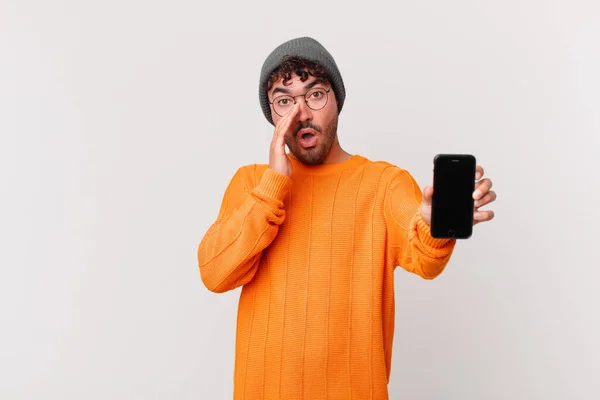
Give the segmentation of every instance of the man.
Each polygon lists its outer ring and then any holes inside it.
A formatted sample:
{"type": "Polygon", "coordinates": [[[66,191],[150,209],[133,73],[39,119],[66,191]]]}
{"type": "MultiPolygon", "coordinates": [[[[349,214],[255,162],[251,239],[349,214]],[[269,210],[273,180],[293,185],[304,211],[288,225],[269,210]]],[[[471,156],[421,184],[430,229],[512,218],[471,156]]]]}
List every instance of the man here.
{"type": "MultiPolygon", "coordinates": [[[[199,244],[198,257],[201,279],[209,290],[220,293],[242,286],[237,323],[234,399],[387,399],[394,329],[394,269],[399,266],[426,279],[433,279],[442,273],[457,242],[453,239],[434,239],[430,233],[432,187],[427,187],[422,194],[417,183],[406,170],[386,162],[373,162],[362,156],[350,154],[341,148],[337,132],[338,116],[344,104],[345,90],[341,75],[331,54],[314,39],[303,37],[290,40],[273,50],[262,66],[259,87],[259,100],[266,119],[275,126],[268,164],[243,166],[234,175],[224,195],[217,219],[199,244]]],[[[493,212],[477,210],[495,199],[491,181],[482,178],[483,170],[477,166],[475,223],[492,220],[493,212]]]]}

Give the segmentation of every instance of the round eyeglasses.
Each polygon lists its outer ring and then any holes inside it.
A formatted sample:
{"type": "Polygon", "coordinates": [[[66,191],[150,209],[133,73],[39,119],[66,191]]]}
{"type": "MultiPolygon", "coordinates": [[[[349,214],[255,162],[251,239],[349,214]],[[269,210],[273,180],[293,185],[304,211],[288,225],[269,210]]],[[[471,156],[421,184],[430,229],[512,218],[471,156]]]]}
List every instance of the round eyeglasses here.
{"type": "Polygon", "coordinates": [[[281,117],[288,113],[292,107],[296,102],[295,97],[303,97],[308,107],[313,110],[317,111],[325,107],[328,101],[328,94],[331,89],[316,88],[308,91],[304,94],[295,96],[289,95],[283,95],[275,97],[269,104],[273,105],[274,111],[281,117]]]}

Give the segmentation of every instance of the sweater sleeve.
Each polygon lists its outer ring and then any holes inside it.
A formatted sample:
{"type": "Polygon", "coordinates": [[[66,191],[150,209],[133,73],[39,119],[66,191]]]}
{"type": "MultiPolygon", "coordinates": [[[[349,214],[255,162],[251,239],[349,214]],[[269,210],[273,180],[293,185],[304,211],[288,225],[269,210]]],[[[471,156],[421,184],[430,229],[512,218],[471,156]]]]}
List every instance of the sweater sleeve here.
{"type": "Polygon", "coordinates": [[[291,179],[268,168],[255,188],[249,187],[244,176],[250,168],[242,167],[234,175],[225,192],[217,219],[206,232],[198,247],[198,258],[201,280],[210,291],[220,293],[228,291],[248,283],[253,277],[257,270],[263,250],[273,241],[285,217],[284,200],[291,185],[291,179]]]}
{"type": "Polygon", "coordinates": [[[397,169],[389,184],[385,196],[384,215],[387,231],[387,251],[395,267],[399,266],[426,279],[432,279],[441,274],[448,263],[456,243],[456,239],[436,239],[431,236],[430,227],[424,220],[419,212],[422,196],[422,192],[414,178],[405,170],[397,169]]]}

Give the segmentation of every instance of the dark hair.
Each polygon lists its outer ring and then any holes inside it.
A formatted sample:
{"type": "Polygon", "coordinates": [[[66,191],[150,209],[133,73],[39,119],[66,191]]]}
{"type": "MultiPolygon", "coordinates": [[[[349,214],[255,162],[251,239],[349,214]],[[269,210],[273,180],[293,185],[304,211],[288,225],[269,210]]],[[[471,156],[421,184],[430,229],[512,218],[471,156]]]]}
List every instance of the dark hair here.
{"type": "Polygon", "coordinates": [[[305,58],[297,56],[284,56],[280,65],[272,72],[267,81],[267,86],[264,90],[268,91],[272,88],[274,83],[283,77],[283,84],[286,85],[288,81],[292,79],[292,73],[300,76],[302,82],[306,81],[311,76],[313,76],[323,83],[331,83],[331,77],[325,68],[305,58]]]}

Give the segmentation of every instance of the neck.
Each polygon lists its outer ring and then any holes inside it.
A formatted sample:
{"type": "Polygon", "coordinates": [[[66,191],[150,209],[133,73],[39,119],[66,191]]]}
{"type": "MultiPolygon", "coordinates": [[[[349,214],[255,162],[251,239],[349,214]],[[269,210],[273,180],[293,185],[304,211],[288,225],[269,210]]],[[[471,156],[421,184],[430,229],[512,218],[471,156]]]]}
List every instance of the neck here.
{"type": "Polygon", "coordinates": [[[325,164],[331,164],[343,162],[351,158],[353,156],[341,148],[338,140],[336,139],[324,161],[325,164]]]}

